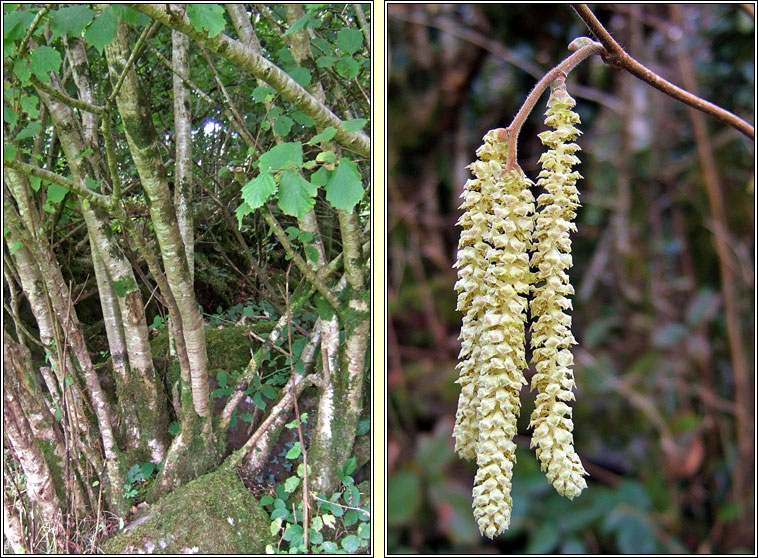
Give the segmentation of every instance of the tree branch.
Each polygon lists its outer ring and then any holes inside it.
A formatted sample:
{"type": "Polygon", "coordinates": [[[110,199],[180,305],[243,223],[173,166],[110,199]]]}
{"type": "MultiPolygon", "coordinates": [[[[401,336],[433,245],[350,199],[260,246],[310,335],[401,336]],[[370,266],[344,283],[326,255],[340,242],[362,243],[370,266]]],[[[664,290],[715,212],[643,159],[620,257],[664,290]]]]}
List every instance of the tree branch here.
{"type": "Polygon", "coordinates": [[[670,96],[692,107],[717,118],[723,122],[737,129],[748,137],[754,140],[754,127],[734,114],[695,95],[667,81],[640,63],[627,53],[614,39],[585,4],[571,4],[571,6],[605,48],[603,59],[605,63],[612,67],[623,69],[670,96]]]}

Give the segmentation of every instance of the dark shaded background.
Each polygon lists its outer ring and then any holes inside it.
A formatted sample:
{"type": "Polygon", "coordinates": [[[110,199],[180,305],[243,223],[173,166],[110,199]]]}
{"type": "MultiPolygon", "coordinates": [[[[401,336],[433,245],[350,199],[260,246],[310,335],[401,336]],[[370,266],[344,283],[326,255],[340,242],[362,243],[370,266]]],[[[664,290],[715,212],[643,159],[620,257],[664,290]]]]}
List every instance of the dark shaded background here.
{"type": "MultiPolygon", "coordinates": [[[[588,489],[571,503],[549,487],[529,446],[528,419],[535,399],[527,386],[522,392],[518,461],[513,478],[513,517],[511,529],[493,542],[479,537],[472,515],[470,494],[476,466],[454,456],[451,436],[459,388],[454,384],[460,322],[454,293],[459,195],[483,135],[491,128],[507,126],[536,80],[567,56],[570,40],[589,33],[569,5],[389,5],[389,102],[388,267],[390,324],[388,334],[388,549],[390,553],[502,552],[515,553],[662,553],[754,552],[754,142],[708,116],[702,136],[696,137],[689,109],[629,75],[606,67],[597,56],[581,64],[566,82],[582,119],[580,207],[570,276],[576,291],[573,315],[577,386],[574,413],[576,447],[590,475],[588,489]],[[729,247],[719,253],[713,238],[721,229],[729,247]],[[704,173],[711,156],[715,169],[704,173]]],[[[753,123],[754,117],[754,23],[751,5],[617,5],[592,6],[597,16],[633,56],[673,83],[695,82],[699,94],[753,123]]],[[[543,96],[520,134],[519,157],[523,171],[536,180],[547,94],[543,96]]]]}

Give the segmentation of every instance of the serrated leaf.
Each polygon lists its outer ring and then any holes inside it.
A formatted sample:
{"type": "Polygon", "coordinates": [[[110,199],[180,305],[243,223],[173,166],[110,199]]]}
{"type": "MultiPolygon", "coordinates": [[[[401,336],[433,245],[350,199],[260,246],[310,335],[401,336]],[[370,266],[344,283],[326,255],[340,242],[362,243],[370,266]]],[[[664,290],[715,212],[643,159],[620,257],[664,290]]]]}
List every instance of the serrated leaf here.
{"type": "Polygon", "coordinates": [[[273,128],[275,133],[280,136],[285,136],[289,134],[293,125],[293,120],[287,116],[283,115],[276,119],[273,124],[273,128]]]}
{"type": "MultiPolygon", "coordinates": [[[[271,173],[267,172],[251,180],[242,188],[241,193],[243,199],[247,205],[248,210],[245,215],[264,205],[269,198],[276,190],[276,183],[271,173]]],[[[239,211],[242,206],[238,210],[238,221],[241,221],[239,211]]]]}
{"type": "Polygon", "coordinates": [[[359,118],[350,120],[343,121],[340,127],[347,132],[351,133],[356,132],[362,129],[368,122],[368,120],[364,118],[359,118]]]}
{"type": "Polygon", "coordinates": [[[242,224],[242,219],[247,215],[253,212],[253,209],[244,201],[235,211],[235,215],[237,216],[238,222],[238,228],[241,228],[242,224]]]}
{"type": "MultiPolygon", "coordinates": [[[[114,6],[105,8],[84,33],[86,43],[94,47],[102,55],[105,46],[111,43],[115,38],[118,28],[118,21],[114,12],[115,4],[114,6]]],[[[121,5],[121,8],[129,9],[121,5]]]]}
{"type": "Polygon", "coordinates": [[[307,144],[314,145],[323,142],[327,142],[334,138],[337,132],[336,128],[329,126],[320,133],[313,137],[307,144]]]}
{"type": "Polygon", "coordinates": [[[152,475],[156,468],[155,464],[151,462],[148,462],[141,465],[141,471],[144,478],[148,478],[152,475]]]}
{"type": "Polygon", "coordinates": [[[336,154],[332,151],[326,151],[318,154],[315,161],[322,163],[336,163],[336,154]]]}
{"type": "Polygon", "coordinates": [[[18,77],[19,81],[23,84],[27,84],[31,76],[31,71],[28,60],[24,59],[16,62],[13,69],[13,73],[18,77]]]}
{"type": "Polygon", "coordinates": [[[269,96],[273,96],[277,93],[275,89],[271,87],[267,86],[257,86],[253,91],[252,97],[254,101],[258,102],[262,102],[266,101],[269,96]]]}
{"type": "Polygon", "coordinates": [[[260,504],[265,507],[270,505],[274,502],[274,498],[270,495],[266,494],[262,496],[260,500],[260,504]]]}
{"type": "Polygon", "coordinates": [[[53,48],[44,45],[36,48],[31,55],[31,71],[42,83],[50,83],[50,77],[47,72],[56,71],[61,67],[62,61],[61,55],[53,48]]]}
{"type": "Polygon", "coordinates": [[[276,518],[271,522],[270,529],[270,533],[272,536],[276,536],[279,532],[281,528],[282,524],[282,518],[276,518]]]}
{"type": "Polygon", "coordinates": [[[39,98],[34,95],[23,95],[20,100],[20,104],[23,110],[28,114],[30,118],[35,119],[39,116],[40,111],[38,107],[39,102],[39,98]]]}
{"type": "Polygon", "coordinates": [[[290,524],[287,528],[282,538],[286,541],[292,541],[303,535],[303,529],[301,525],[297,524],[290,524]]]}
{"type": "Polygon", "coordinates": [[[262,410],[266,410],[266,403],[263,401],[262,396],[260,392],[256,392],[253,396],[253,401],[256,406],[257,407],[262,410]]]}
{"type": "Polygon", "coordinates": [[[49,183],[47,190],[47,202],[60,203],[68,192],[69,190],[57,184],[49,183]]]}
{"type": "Polygon", "coordinates": [[[336,519],[334,515],[328,514],[324,514],[320,516],[323,521],[324,524],[330,528],[334,528],[336,524],[336,519]]]}
{"type": "Polygon", "coordinates": [[[261,174],[273,170],[278,170],[298,168],[302,165],[303,157],[301,142],[291,142],[279,144],[260,156],[258,161],[261,174]]]}
{"type": "Polygon", "coordinates": [[[4,104],[3,111],[3,117],[4,121],[8,123],[11,127],[15,126],[18,120],[18,114],[14,111],[5,105],[4,104]]]}
{"type": "Polygon", "coordinates": [[[5,143],[3,148],[3,152],[4,160],[10,160],[10,161],[14,160],[17,152],[17,148],[13,145],[9,143],[5,143]]]}
{"type": "Polygon", "coordinates": [[[279,185],[279,206],[285,214],[297,217],[298,219],[302,219],[307,211],[308,211],[314,206],[315,202],[313,198],[317,192],[317,187],[310,182],[306,180],[297,172],[290,170],[284,170],[281,175],[279,185]]]}
{"type": "Polygon", "coordinates": [[[42,127],[39,122],[31,122],[16,135],[13,141],[20,141],[34,136],[41,131],[42,127]]]}
{"type": "Polygon", "coordinates": [[[288,459],[297,459],[301,454],[300,442],[295,442],[294,446],[287,452],[286,457],[288,459]]]}
{"type": "Polygon", "coordinates": [[[92,20],[94,13],[91,9],[83,5],[72,5],[74,6],[64,7],[59,9],[52,14],[51,23],[51,27],[53,34],[51,42],[63,34],[73,37],[78,37],[84,29],[92,20]]]}
{"type": "Polygon", "coordinates": [[[358,51],[361,47],[363,40],[363,36],[359,29],[344,29],[339,31],[337,38],[337,45],[344,54],[352,54],[358,51]]]}
{"type": "Polygon", "coordinates": [[[340,543],[342,547],[346,552],[351,553],[355,553],[360,545],[360,540],[357,536],[353,535],[348,535],[342,539],[340,543]]]}
{"type": "Polygon", "coordinates": [[[169,426],[169,431],[171,435],[175,436],[179,434],[180,430],[180,426],[178,422],[176,421],[172,421],[169,426]]]}
{"type": "Polygon", "coordinates": [[[325,188],[327,201],[335,208],[346,211],[351,211],[358,202],[362,199],[364,192],[359,171],[355,163],[345,158],[341,158],[337,169],[331,173],[325,188]]]}
{"type": "Polygon", "coordinates": [[[272,400],[276,398],[277,393],[276,389],[272,386],[268,384],[265,384],[261,386],[261,393],[266,397],[272,400]]]}
{"type": "Polygon", "coordinates": [[[150,18],[144,14],[140,13],[133,9],[121,4],[113,4],[112,6],[115,14],[118,18],[120,20],[130,25],[136,26],[140,26],[148,22],[150,18]]]}
{"type": "Polygon", "coordinates": [[[36,15],[37,10],[19,10],[11,13],[8,13],[3,16],[3,27],[4,39],[8,42],[21,39],[23,38],[31,23],[36,15]]]}
{"type": "Polygon", "coordinates": [[[293,120],[298,123],[306,127],[312,127],[315,125],[315,121],[309,116],[301,111],[295,111],[292,115],[293,120]]]}
{"type": "Polygon", "coordinates": [[[295,67],[288,70],[288,73],[293,80],[303,87],[307,87],[311,83],[312,77],[310,71],[305,68],[301,67],[295,67]]]}
{"type": "Polygon", "coordinates": [[[358,534],[359,538],[366,540],[370,539],[371,534],[370,523],[361,523],[358,527],[358,534]]]}
{"type": "Polygon", "coordinates": [[[360,66],[358,62],[351,57],[347,56],[346,57],[342,57],[336,62],[335,69],[340,76],[347,79],[354,79],[360,71],[360,66]]]}
{"type": "Polygon", "coordinates": [[[225,11],[222,5],[215,4],[189,4],[187,7],[187,14],[193,27],[198,31],[202,31],[204,29],[208,32],[208,36],[212,38],[216,36],[224,30],[226,25],[224,17],[225,11]]]}
{"type": "Polygon", "coordinates": [[[226,388],[228,384],[228,375],[226,371],[222,370],[220,370],[217,374],[216,378],[218,383],[221,388],[226,388]]]}
{"type": "Polygon", "coordinates": [[[287,478],[284,486],[286,491],[291,493],[295,491],[295,489],[299,486],[300,482],[300,478],[296,476],[292,476],[287,478]]]}
{"type": "Polygon", "coordinates": [[[334,56],[324,55],[317,58],[316,63],[319,68],[330,68],[334,65],[338,58],[334,56]]]}
{"type": "Polygon", "coordinates": [[[345,526],[351,526],[358,522],[358,513],[354,510],[347,510],[343,518],[343,523],[344,521],[345,526]]]}

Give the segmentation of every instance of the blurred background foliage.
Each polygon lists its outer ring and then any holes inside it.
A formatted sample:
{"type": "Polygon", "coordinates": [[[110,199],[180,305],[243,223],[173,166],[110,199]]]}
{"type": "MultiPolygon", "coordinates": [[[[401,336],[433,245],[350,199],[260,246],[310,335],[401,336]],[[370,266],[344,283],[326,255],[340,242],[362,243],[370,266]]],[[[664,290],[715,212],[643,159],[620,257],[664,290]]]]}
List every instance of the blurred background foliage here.
{"type": "MultiPolygon", "coordinates": [[[[459,197],[476,149],[489,129],[507,126],[536,80],[567,56],[571,39],[590,34],[568,5],[394,5],[388,5],[389,59],[388,110],[388,289],[388,552],[393,553],[698,553],[754,551],[754,142],[708,116],[703,135],[695,135],[690,109],[627,74],[606,67],[597,56],[572,71],[567,83],[582,119],[580,207],[573,243],[574,326],[577,388],[574,415],[576,447],[590,475],[588,489],[573,503],[559,496],[548,484],[529,445],[528,419],[535,399],[526,386],[522,392],[518,459],[513,478],[513,520],[509,532],[492,542],[479,536],[472,514],[470,497],[476,467],[453,454],[452,430],[458,394],[456,365],[460,316],[455,310],[455,262],[459,197]],[[727,250],[717,250],[716,232],[726,239],[727,250]],[[709,156],[715,172],[703,172],[709,156]]],[[[754,17],[751,5],[602,5],[593,8],[599,19],[634,57],[673,83],[696,82],[697,93],[753,123],[754,119],[754,17]]],[[[522,130],[519,148],[520,166],[536,180],[547,95],[543,96],[522,130]]]]}

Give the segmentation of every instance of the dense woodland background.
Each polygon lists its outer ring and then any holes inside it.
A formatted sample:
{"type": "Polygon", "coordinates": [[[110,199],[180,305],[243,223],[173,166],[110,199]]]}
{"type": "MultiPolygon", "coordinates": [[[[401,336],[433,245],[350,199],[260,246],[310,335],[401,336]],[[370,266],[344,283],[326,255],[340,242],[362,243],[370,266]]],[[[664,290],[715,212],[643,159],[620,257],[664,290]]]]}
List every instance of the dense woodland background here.
{"type": "MultiPolygon", "coordinates": [[[[596,56],[572,71],[566,83],[581,117],[578,233],[573,236],[573,332],[579,343],[574,350],[577,385],[574,415],[576,448],[589,474],[589,488],[571,503],[549,487],[529,446],[528,420],[534,400],[527,386],[522,392],[518,461],[513,476],[513,519],[510,531],[493,542],[480,538],[471,511],[471,495],[475,466],[454,456],[451,437],[459,388],[455,383],[460,321],[454,294],[459,196],[485,132],[508,125],[537,79],[568,55],[567,44],[589,31],[568,5],[392,5],[388,6],[389,59],[388,326],[388,548],[389,552],[618,553],[754,552],[754,252],[755,246],[754,143],[736,130],[686,107],[629,75],[609,68],[596,56]]],[[[754,123],[755,26],[752,5],[603,5],[592,6],[595,13],[632,56],[670,80],[754,123]]],[[[519,164],[535,180],[542,146],[536,134],[544,130],[545,93],[520,134],[519,164]]]]}
{"type": "MultiPolygon", "coordinates": [[[[213,538],[199,541],[201,552],[263,553],[267,541],[280,551],[366,552],[369,537],[370,383],[369,359],[370,155],[370,6],[357,4],[4,5],[3,338],[3,460],[4,548],[18,552],[97,552],[102,542],[165,495],[211,472],[230,471],[266,508],[267,523],[239,548],[213,538]]],[[[194,528],[187,515],[172,537],[194,528]]]]}

